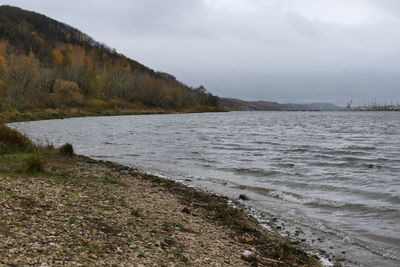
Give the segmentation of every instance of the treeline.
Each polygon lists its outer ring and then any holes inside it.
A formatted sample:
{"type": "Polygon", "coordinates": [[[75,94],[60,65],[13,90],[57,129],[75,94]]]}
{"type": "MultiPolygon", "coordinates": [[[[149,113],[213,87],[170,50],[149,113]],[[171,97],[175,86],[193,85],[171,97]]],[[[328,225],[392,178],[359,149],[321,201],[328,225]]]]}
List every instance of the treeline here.
{"type": "Polygon", "coordinates": [[[42,108],[85,107],[100,108],[118,108],[131,107],[137,105],[148,107],[158,107],[168,109],[176,109],[200,107],[218,107],[219,99],[206,91],[205,87],[191,88],[178,81],[171,75],[154,71],[128,58],[103,44],[97,42],[88,36],[69,26],[39,14],[8,6],[1,6],[0,11],[0,111],[13,109],[22,110],[42,108]]]}

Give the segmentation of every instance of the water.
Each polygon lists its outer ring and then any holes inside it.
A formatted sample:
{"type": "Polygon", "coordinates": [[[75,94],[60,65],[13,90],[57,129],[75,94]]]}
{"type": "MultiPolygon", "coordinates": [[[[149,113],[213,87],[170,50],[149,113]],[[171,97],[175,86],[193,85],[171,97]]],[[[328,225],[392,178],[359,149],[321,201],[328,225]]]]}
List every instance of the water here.
{"type": "Polygon", "coordinates": [[[338,254],[354,261],[349,265],[382,266],[400,266],[400,113],[382,112],[233,112],[228,113],[102,117],[30,122],[13,124],[31,137],[42,142],[48,141],[58,146],[67,142],[73,144],[77,153],[133,166],[152,173],[162,174],[169,178],[182,181],[187,184],[234,197],[243,192],[250,197],[252,206],[293,225],[306,226],[309,240],[315,235],[324,235],[324,242],[309,244],[316,247],[323,248],[334,254],[338,254]]]}

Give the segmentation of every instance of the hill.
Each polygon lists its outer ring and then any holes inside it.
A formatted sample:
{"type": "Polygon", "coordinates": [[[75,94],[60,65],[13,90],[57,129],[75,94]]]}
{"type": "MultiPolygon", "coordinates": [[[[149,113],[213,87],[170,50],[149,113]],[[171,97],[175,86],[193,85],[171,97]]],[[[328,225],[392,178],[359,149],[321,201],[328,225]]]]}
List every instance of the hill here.
{"type": "Polygon", "coordinates": [[[10,6],[0,6],[0,113],[12,110],[22,112],[40,109],[82,109],[100,111],[107,109],[128,109],[132,110],[157,108],[167,110],[218,110],[218,97],[211,95],[204,87],[192,88],[180,82],[173,76],[169,74],[155,71],[121,54],[104,44],[96,41],[88,35],[72,27],[37,13],[10,6]]]}
{"type": "Polygon", "coordinates": [[[228,98],[221,98],[221,105],[223,105],[227,110],[234,111],[281,111],[296,110],[290,106],[281,104],[275,102],[263,101],[246,101],[238,99],[228,98]]]}
{"type": "Polygon", "coordinates": [[[266,101],[246,101],[238,99],[228,98],[221,98],[220,102],[227,110],[234,111],[329,111],[344,110],[342,108],[330,103],[322,103],[300,104],[291,104],[293,103],[286,104],[282,104],[274,102],[266,101]]]}
{"type": "Polygon", "coordinates": [[[345,110],[345,108],[337,106],[331,103],[312,103],[308,104],[285,104],[292,107],[297,110],[302,111],[334,111],[345,110]]]}

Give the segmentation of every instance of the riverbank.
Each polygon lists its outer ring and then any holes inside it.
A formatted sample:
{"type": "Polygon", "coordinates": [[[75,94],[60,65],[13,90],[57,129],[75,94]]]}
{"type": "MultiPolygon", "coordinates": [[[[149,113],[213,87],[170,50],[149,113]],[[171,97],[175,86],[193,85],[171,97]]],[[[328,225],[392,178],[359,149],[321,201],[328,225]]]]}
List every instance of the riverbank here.
{"type": "Polygon", "coordinates": [[[0,112],[0,123],[10,122],[33,121],[37,120],[58,119],[93,116],[108,116],[131,115],[165,114],[192,113],[215,112],[225,112],[226,110],[222,107],[217,107],[199,106],[197,107],[182,109],[174,109],[152,108],[145,107],[129,108],[117,108],[101,109],[79,108],[57,109],[44,109],[24,111],[11,110],[0,112]]]}
{"type": "Polygon", "coordinates": [[[168,180],[146,174],[111,163],[95,161],[81,156],[68,156],[68,148],[63,154],[58,150],[51,147],[45,148],[34,147],[26,138],[20,137],[7,139],[19,141],[6,145],[3,139],[0,160],[0,208],[1,212],[0,233],[3,237],[0,242],[0,263],[7,264],[92,265],[110,264],[148,266],[247,266],[320,266],[314,257],[307,255],[299,245],[274,233],[266,231],[255,220],[239,209],[232,208],[228,199],[199,191],[168,180]]]}

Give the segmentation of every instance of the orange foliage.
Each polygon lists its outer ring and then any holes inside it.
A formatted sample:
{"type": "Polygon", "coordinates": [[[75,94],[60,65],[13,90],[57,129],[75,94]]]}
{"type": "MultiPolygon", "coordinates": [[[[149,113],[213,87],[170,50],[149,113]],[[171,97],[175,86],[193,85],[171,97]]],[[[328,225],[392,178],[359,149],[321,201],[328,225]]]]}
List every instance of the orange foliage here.
{"type": "Polygon", "coordinates": [[[59,50],[61,49],[53,49],[52,52],[54,59],[54,60],[57,65],[62,65],[64,61],[64,57],[61,51],[59,50]]]}
{"type": "Polygon", "coordinates": [[[54,85],[54,92],[60,104],[63,104],[69,106],[73,106],[78,105],[83,103],[83,95],[81,94],[79,86],[74,82],[57,79],[54,85]]]}

